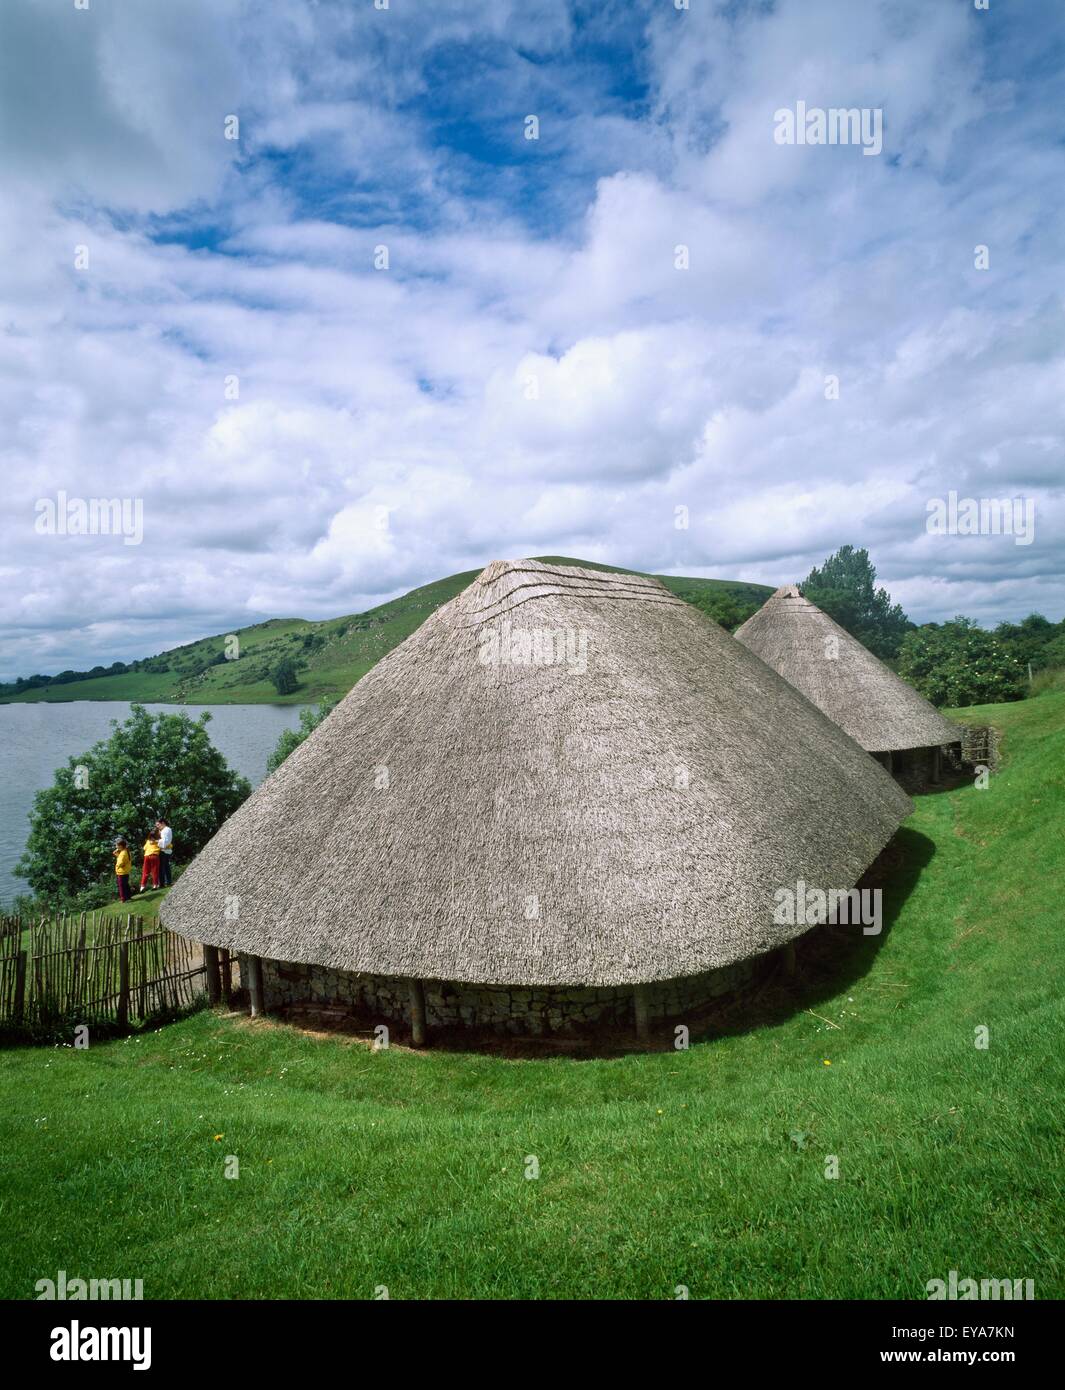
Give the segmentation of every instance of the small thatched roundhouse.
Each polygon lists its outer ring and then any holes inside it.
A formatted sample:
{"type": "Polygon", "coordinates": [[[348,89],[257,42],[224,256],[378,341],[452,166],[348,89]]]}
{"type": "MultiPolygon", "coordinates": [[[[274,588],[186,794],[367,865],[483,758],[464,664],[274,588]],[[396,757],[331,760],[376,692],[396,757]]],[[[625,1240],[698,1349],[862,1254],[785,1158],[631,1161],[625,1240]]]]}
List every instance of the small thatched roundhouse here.
{"type": "Polygon", "coordinates": [[[189,937],[241,954],[255,1003],[274,1008],[314,1003],[348,1010],[367,1021],[411,1020],[416,1041],[434,1024],[537,1033],[601,1024],[645,1027],[649,1018],[680,1015],[736,985],[757,958],[809,929],[775,922],[776,891],[801,881],[828,889],[850,889],[912,809],[902,790],[837,727],[717,625],[652,579],[523,561],[495,563],[365,675],[329,717],[231,817],[181,877],[162,908],[165,925],[189,937]]]}
{"type": "Polygon", "coordinates": [[[796,585],[781,586],[735,633],[735,638],[783,677],[890,770],[910,772],[924,761],[934,781],[938,776],[940,748],[960,742],[963,731],[945,718],[923,697],[813,603],[803,597],[796,585]]]}

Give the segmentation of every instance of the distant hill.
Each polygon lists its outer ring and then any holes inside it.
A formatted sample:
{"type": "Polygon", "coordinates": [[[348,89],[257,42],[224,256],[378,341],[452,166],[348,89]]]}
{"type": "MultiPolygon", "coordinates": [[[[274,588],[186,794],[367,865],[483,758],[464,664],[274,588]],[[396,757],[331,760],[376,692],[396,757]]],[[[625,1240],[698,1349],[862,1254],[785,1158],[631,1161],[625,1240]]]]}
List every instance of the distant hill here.
{"type": "MultiPolygon", "coordinates": [[[[226,634],[215,635],[127,665],[125,670],[109,674],[98,668],[87,674],[72,673],[61,681],[17,691],[14,682],[0,688],[0,703],[99,700],[205,704],[220,703],[306,703],[342,696],[386,653],[408,637],[436,608],[460,594],[481,572],[477,568],[436,581],[363,613],[315,622],[299,619],[273,619],[234,631],[241,647],[239,660],[226,660],[226,634]],[[287,696],[278,696],[268,674],[285,657],[299,666],[297,690],[287,696]]],[[[659,575],[655,577],[679,597],[712,614],[732,628],[771,595],[771,587],[743,582],[659,575]]],[[[618,572],[643,573],[566,557],[544,556],[543,561],[618,572]]]]}

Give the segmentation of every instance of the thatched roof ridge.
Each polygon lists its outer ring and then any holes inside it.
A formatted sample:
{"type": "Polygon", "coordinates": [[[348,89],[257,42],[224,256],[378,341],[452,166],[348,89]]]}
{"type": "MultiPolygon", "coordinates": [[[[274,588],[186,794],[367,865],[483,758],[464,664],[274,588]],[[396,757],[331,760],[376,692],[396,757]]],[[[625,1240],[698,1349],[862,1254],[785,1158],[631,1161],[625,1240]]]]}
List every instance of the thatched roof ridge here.
{"type": "Polygon", "coordinates": [[[366,674],[331,715],[233,815],[180,878],[162,908],[164,924],[197,940],[274,958],[384,975],[510,985],[624,985],[691,975],[768,951],[805,929],[773,924],[774,892],[799,880],[828,889],[851,887],[912,808],[897,784],[842,732],[717,625],[649,578],[522,561],[497,562],[366,674]]]}
{"type": "Polygon", "coordinates": [[[948,744],[960,740],[961,730],[945,718],[930,703],[792,585],[779,587],[764,605],[735,632],[736,639],[775,670],[869,752],[899,751],[948,744]]]}
{"type": "Polygon", "coordinates": [[[658,581],[649,577],[593,571],[574,567],[549,566],[537,561],[529,560],[515,563],[492,562],[475,583],[485,591],[464,615],[466,625],[474,627],[510,612],[528,601],[553,595],[604,598],[618,601],[631,600],[686,606],[682,600],[673,595],[658,581]]]}

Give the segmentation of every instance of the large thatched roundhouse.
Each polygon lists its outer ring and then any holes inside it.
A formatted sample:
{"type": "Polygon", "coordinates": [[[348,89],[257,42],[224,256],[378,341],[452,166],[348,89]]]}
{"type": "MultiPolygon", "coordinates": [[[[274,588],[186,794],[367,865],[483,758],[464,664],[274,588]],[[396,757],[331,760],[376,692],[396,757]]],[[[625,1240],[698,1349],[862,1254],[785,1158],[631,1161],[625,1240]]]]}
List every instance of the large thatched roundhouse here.
{"type": "Polygon", "coordinates": [[[365,675],[330,716],[230,818],[178,881],[162,908],[165,925],[191,938],[241,954],[254,999],[267,1008],[315,1003],[349,1009],[367,1021],[411,1020],[416,1041],[428,1026],[464,1025],[530,1033],[624,1024],[680,1015],[735,985],[758,958],[809,928],[775,923],[776,891],[802,883],[843,890],[851,888],[912,808],[901,788],[837,727],[717,625],[649,578],[525,561],[496,562],[365,675]]]}
{"type": "Polygon", "coordinates": [[[876,756],[890,769],[910,772],[924,761],[933,779],[938,778],[940,748],[959,743],[963,732],[823,611],[806,599],[795,585],[782,586],[735,633],[736,639],[781,675],[864,748],[876,756]]]}

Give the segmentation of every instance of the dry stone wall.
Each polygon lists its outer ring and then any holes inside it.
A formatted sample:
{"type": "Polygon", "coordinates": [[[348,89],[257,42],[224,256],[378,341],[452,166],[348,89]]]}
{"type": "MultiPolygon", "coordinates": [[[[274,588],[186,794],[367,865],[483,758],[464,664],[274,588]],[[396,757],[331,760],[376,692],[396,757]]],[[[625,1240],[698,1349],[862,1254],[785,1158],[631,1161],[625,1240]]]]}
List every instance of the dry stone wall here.
{"type": "MultiPolygon", "coordinates": [[[[579,1033],[603,1027],[631,1027],[633,1022],[633,989],[620,987],[582,988],[499,987],[424,981],[424,991],[427,1027],[485,1029],[504,1034],[540,1036],[555,1033],[579,1033]]],[[[408,1022],[410,1011],[410,981],[401,978],[358,974],[313,965],[263,960],[264,1007],[278,1012],[301,1006],[316,1006],[373,1022],[408,1022]]],[[[744,962],[703,974],[645,986],[648,1018],[683,1018],[684,1014],[742,986],[753,975],[753,962],[744,962]]]]}

